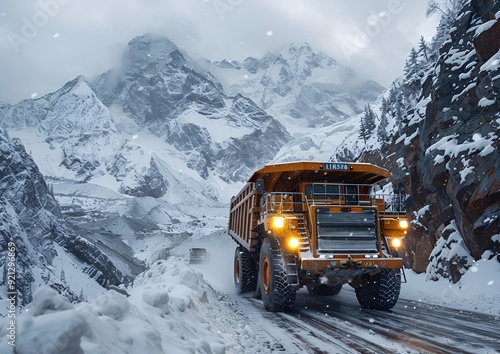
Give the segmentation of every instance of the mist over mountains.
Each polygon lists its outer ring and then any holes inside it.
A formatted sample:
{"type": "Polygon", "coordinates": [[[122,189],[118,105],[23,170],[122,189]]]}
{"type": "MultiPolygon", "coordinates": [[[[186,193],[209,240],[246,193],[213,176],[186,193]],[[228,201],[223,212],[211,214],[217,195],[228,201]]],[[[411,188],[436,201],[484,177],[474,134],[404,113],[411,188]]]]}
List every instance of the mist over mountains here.
{"type": "Polygon", "coordinates": [[[327,126],[363,112],[365,104],[375,102],[385,89],[373,80],[363,80],[350,68],[342,65],[333,58],[322,52],[315,51],[307,42],[297,45],[293,44],[276,54],[269,53],[262,58],[249,57],[242,62],[225,60],[213,63],[208,67],[219,79],[226,91],[232,94],[241,94],[250,98],[261,107],[282,121],[287,122],[286,127],[293,133],[300,130],[295,129],[290,125],[298,125],[302,128],[316,128],[327,126]]]}

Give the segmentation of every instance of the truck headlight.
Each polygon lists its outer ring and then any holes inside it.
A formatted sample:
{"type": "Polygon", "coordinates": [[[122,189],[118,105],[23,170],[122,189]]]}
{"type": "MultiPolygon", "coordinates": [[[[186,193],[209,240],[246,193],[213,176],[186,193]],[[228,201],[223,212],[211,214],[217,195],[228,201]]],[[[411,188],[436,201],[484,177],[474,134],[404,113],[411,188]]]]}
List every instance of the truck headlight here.
{"type": "Polygon", "coordinates": [[[289,237],[288,243],[289,247],[293,249],[297,249],[295,248],[299,247],[299,239],[295,237],[291,237],[290,239],[289,237]]]}
{"type": "Polygon", "coordinates": [[[272,220],[272,227],[276,229],[280,229],[284,227],[285,223],[285,218],[283,217],[274,217],[272,220]]]}
{"type": "Polygon", "coordinates": [[[406,220],[400,220],[399,222],[399,226],[404,229],[407,229],[408,227],[408,221],[406,220]]]}
{"type": "Polygon", "coordinates": [[[397,248],[401,247],[402,243],[401,239],[399,238],[394,238],[392,239],[391,240],[391,245],[392,247],[397,248]]]}

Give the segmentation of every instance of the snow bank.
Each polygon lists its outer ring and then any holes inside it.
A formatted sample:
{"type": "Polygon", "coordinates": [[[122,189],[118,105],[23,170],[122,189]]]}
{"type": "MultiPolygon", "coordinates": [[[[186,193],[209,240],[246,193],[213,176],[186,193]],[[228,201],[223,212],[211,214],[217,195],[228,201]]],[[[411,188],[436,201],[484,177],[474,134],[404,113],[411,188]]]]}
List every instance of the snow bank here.
{"type": "MultiPolygon", "coordinates": [[[[151,268],[137,277],[133,286],[129,291],[129,296],[110,290],[89,303],[85,302],[74,305],[65,298],[49,287],[40,288],[35,292],[33,301],[17,318],[15,353],[22,354],[121,353],[193,353],[221,354],[230,353],[266,353],[265,346],[256,339],[248,328],[246,319],[237,313],[225,296],[220,295],[207,284],[200,273],[192,269],[181,258],[172,258],[166,261],[155,262],[151,268]]],[[[0,324],[0,352],[4,354],[14,354],[14,348],[7,343],[8,319],[1,319],[0,324]]]]}
{"type": "Polygon", "coordinates": [[[500,263],[495,256],[488,261],[489,255],[485,254],[481,260],[474,262],[458,283],[454,284],[443,278],[438,281],[427,280],[428,275],[424,273],[418,274],[410,270],[406,270],[406,274],[408,282],[402,285],[400,297],[403,298],[431,304],[441,305],[461,311],[474,311],[495,316],[500,316],[500,263]]]}

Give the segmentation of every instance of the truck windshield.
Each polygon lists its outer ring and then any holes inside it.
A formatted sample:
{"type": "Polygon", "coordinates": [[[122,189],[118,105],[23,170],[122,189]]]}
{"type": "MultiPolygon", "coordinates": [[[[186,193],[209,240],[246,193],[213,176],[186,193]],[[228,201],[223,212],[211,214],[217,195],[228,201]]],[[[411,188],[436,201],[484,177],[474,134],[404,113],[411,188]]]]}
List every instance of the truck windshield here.
{"type": "Polygon", "coordinates": [[[305,184],[305,194],[308,199],[318,199],[337,200],[339,203],[353,205],[358,205],[360,201],[360,197],[361,193],[364,193],[361,198],[367,202],[370,200],[369,191],[371,187],[370,185],[344,184],[345,185],[335,184],[329,184],[322,183],[318,184],[305,184]]]}
{"type": "Polygon", "coordinates": [[[305,193],[307,198],[317,199],[340,199],[340,185],[324,184],[309,184],[305,186],[305,193]]]}

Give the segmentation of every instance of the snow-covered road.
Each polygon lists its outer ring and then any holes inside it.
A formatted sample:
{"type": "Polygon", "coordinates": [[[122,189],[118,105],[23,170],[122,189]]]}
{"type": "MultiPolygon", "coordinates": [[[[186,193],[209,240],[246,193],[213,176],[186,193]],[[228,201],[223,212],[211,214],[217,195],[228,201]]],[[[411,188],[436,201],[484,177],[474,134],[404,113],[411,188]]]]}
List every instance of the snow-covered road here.
{"type": "MultiPolygon", "coordinates": [[[[372,310],[361,308],[351,287],[346,284],[338,295],[329,297],[311,296],[304,288],[298,291],[295,305],[295,311],[291,313],[271,313],[266,311],[261,301],[253,298],[249,293],[244,296],[234,294],[232,267],[232,258],[235,244],[212,238],[209,243],[202,245],[207,247],[212,256],[208,264],[194,266],[214,288],[226,294],[241,313],[248,317],[248,325],[255,333],[256,340],[262,341],[271,352],[296,353],[420,353],[463,353],[486,354],[500,353],[500,316],[471,311],[471,308],[485,309],[480,302],[489,303],[478,295],[470,300],[463,297],[453,303],[448,300],[454,297],[462,297],[458,290],[451,288],[437,292],[432,289],[435,282],[425,282],[413,273],[406,283],[402,283],[402,295],[394,308],[388,311],[372,310]],[[419,290],[415,280],[422,286],[419,290]],[[413,300],[420,297],[424,300],[413,300]]],[[[476,273],[477,281],[482,276],[476,273]]]]}
{"type": "Polygon", "coordinates": [[[233,297],[241,311],[247,315],[251,322],[250,326],[258,337],[272,349],[287,353],[420,353],[500,353],[500,318],[469,311],[463,311],[409,300],[401,299],[392,310],[384,311],[362,309],[357,302],[354,291],[347,286],[335,297],[314,297],[301,290],[297,295],[295,312],[289,313],[271,313],[265,311],[261,302],[249,296],[233,297]]]}

